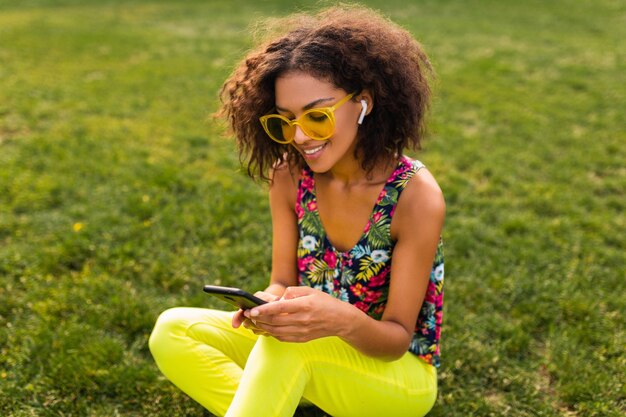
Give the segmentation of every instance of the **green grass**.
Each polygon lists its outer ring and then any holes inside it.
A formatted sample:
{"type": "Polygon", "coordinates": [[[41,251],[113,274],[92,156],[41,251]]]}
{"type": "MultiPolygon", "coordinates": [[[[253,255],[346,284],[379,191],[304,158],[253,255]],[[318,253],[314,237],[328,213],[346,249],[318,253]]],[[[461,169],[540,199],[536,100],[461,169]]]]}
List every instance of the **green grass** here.
{"type": "MultiPolygon", "coordinates": [[[[248,180],[240,169],[233,143],[207,115],[217,107],[217,91],[232,67],[252,42],[246,25],[261,17],[289,13],[305,2],[281,1],[193,2],[137,1],[0,1],[0,415],[15,416],[157,416],[204,416],[203,410],[161,377],[147,350],[147,339],[159,311],[177,305],[225,307],[203,295],[200,285],[213,282],[259,290],[266,284],[270,266],[270,222],[265,188],[248,180]]],[[[620,1],[419,1],[367,1],[413,32],[428,50],[438,74],[430,137],[420,157],[437,177],[447,197],[448,215],[445,232],[447,279],[440,394],[432,416],[620,416],[626,414],[625,297],[626,200],[625,65],[626,7],[620,1]]],[[[299,415],[322,415],[315,410],[300,410],[299,415]]]]}

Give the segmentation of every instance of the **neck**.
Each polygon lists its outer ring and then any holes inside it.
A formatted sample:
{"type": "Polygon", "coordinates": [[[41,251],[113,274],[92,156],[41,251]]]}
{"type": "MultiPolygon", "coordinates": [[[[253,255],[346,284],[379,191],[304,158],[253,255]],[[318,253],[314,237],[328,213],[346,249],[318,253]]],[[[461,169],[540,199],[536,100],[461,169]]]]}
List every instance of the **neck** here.
{"type": "Polygon", "coordinates": [[[331,181],[340,183],[345,187],[349,187],[383,182],[387,180],[391,172],[390,171],[395,168],[395,161],[389,161],[376,165],[369,173],[362,168],[360,160],[352,159],[351,160],[336,164],[332,169],[325,173],[319,175],[331,181]]]}
{"type": "Polygon", "coordinates": [[[335,181],[340,182],[347,186],[359,184],[367,180],[367,173],[361,166],[360,162],[357,159],[352,161],[347,161],[342,164],[338,164],[336,165],[323,175],[329,179],[335,181]]]}

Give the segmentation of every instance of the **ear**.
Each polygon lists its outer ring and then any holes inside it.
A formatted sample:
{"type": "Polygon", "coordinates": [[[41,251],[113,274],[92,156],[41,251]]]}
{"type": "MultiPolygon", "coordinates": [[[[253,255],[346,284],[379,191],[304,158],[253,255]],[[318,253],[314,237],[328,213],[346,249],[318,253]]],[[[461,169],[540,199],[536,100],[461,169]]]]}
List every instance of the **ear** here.
{"type": "Polygon", "coordinates": [[[374,106],[374,100],[373,96],[369,90],[364,90],[356,97],[356,101],[359,103],[363,100],[366,102],[367,106],[367,110],[365,111],[365,115],[369,115],[371,112],[374,106]]]}
{"type": "Polygon", "coordinates": [[[362,124],[365,116],[368,109],[368,105],[366,100],[365,99],[361,99],[360,101],[362,109],[359,115],[359,117],[357,122],[360,126],[362,124]]]}
{"type": "Polygon", "coordinates": [[[359,126],[363,123],[365,116],[372,112],[371,111],[373,106],[373,101],[371,93],[367,90],[363,90],[355,99],[361,104],[361,111],[357,122],[359,126]]]}

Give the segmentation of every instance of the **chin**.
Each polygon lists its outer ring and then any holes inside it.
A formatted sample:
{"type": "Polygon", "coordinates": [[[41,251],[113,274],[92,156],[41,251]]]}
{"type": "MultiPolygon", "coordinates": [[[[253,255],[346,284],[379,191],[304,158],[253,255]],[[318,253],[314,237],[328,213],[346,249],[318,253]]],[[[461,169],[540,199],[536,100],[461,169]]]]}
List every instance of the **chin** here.
{"type": "Polygon", "coordinates": [[[330,167],[326,166],[326,164],[319,163],[318,161],[309,161],[305,160],[306,165],[315,173],[320,174],[328,172],[330,169],[330,167]]]}

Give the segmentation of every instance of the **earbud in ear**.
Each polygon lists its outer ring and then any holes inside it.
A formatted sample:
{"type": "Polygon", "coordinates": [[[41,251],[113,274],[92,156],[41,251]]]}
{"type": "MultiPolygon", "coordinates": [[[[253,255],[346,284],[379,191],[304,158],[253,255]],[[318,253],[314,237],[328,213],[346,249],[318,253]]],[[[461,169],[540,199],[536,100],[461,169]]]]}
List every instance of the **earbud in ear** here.
{"type": "Polygon", "coordinates": [[[362,108],[362,110],[359,116],[358,122],[356,122],[360,125],[362,124],[367,111],[368,106],[366,100],[362,100],[360,101],[362,108]]]}

